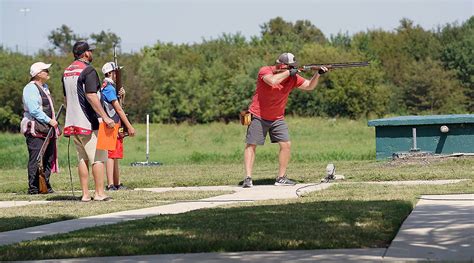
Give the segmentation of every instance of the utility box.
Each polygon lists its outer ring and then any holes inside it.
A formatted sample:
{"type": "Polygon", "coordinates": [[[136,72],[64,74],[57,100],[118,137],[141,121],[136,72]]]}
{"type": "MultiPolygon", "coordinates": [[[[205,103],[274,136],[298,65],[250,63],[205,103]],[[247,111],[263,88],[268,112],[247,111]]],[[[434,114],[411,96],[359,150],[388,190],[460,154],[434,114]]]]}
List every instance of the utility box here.
{"type": "Polygon", "coordinates": [[[374,126],[376,134],[376,160],[391,158],[395,153],[421,151],[435,154],[474,153],[474,114],[458,114],[456,115],[439,115],[417,116],[403,116],[372,120],[368,121],[368,126],[374,126]]]}

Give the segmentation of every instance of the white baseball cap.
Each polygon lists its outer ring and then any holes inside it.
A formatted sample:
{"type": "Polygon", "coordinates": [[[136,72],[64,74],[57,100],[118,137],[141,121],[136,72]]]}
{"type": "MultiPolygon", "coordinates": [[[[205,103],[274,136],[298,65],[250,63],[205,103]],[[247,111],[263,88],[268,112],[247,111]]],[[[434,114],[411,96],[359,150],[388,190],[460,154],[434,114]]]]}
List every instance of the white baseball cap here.
{"type": "Polygon", "coordinates": [[[48,64],[41,62],[37,62],[33,64],[32,64],[30,68],[30,73],[31,77],[34,77],[43,70],[49,69],[52,64],[48,64]]]}
{"type": "Polygon", "coordinates": [[[114,62],[108,62],[103,65],[102,70],[103,74],[106,74],[112,71],[119,69],[121,69],[124,67],[122,66],[121,66],[118,68],[114,62]]]}

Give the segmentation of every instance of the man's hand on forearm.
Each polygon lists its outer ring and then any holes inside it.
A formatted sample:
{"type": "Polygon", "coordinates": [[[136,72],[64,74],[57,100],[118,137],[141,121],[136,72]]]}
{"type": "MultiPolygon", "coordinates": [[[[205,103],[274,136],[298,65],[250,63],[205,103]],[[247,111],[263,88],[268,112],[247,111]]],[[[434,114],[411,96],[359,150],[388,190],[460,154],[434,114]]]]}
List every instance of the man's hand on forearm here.
{"type": "Polygon", "coordinates": [[[101,117],[103,121],[109,128],[113,128],[115,124],[115,122],[109,117],[108,116],[104,110],[96,93],[86,93],[86,97],[89,102],[96,113],[101,117]]]}

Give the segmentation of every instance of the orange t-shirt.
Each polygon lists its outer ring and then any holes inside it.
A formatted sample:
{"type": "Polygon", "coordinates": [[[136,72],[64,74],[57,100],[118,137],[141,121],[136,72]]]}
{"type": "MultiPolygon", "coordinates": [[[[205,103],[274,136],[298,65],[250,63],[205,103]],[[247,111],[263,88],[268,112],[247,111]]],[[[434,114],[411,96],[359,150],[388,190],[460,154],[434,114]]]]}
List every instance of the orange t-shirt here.
{"type": "Polygon", "coordinates": [[[276,70],[276,66],[264,66],[259,71],[256,85],[256,89],[249,110],[252,114],[262,119],[272,121],[285,118],[284,117],[285,110],[289,95],[292,90],[300,86],[304,83],[305,79],[297,74],[294,76],[289,76],[280,83],[272,86],[267,84],[263,79],[264,75],[272,74],[276,70]]]}

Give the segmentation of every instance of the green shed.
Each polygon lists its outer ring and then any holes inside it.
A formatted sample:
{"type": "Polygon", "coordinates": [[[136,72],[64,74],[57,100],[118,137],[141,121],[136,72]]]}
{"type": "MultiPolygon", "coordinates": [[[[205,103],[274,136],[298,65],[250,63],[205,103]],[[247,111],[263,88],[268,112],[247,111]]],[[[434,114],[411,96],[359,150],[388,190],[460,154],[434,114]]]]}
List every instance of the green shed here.
{"type": "Polygon", "coordinates": [[[474,153],[474,114],[458,114],[454,115],[439,115],[417,116],[403,116],[372,120],[368,121],[368,126],[374,126],[376,134],[376,159],[382,159],[391,158],[394,154],[402,152],[414,152],[421,151],[436,154],[469,153],[474,153]]]}

